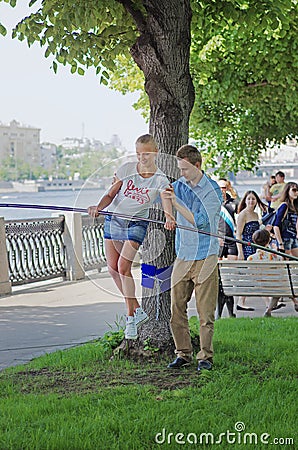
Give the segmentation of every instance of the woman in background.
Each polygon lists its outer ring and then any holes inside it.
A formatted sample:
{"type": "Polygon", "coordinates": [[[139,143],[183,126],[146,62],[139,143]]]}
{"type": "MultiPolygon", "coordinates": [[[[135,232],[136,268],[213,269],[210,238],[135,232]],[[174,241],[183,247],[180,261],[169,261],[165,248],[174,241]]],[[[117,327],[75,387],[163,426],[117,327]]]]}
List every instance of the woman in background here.
{"type": "MultiPolygon", "coordinates": [[[[259,217],[255,209],[258,205],[262,212],[266,212],[267,208],[265,204],[261,200],[256,192],[252,190],[250,190],[245,193],[238,206],[238,215],[236,229],[236,239],[251,242],[252,240],[252,236],[260,227],[259,217]]],[[[255,253],[256,249],[249,245],[242,244],[237,242],[238,258],[240,260],[246,260],[251,255],[255,253]]],[[[250,307],[245,307],[245,301],[246,297],[240,297],[241,304],[237,306],[237,310],[252,311],[255,309],[250,307]]]]}
{"type": "Polygon", "coordinates": [[[290,182],[285,185],[285,187],[281,197],[281,203],[276,212],[275,222],[273,223],[274,231],[278,244],[278,248],[288,254],[298,257],[298,219],[297,221],[298,213],[298,183],[290,182]]]}

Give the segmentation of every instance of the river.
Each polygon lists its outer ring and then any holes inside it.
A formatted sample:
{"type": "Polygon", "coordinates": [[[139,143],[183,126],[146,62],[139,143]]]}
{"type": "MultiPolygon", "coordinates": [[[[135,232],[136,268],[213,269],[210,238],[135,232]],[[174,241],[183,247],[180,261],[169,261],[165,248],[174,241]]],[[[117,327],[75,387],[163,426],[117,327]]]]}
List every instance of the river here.
{"type": "MultiPolygon", "coordinates": [[[[0,217],[4,217],[5,220],[42,218],[49,217],[53,214],[51,210],[26,209],[16,208],[7,208],[1,207],[1,204],[27,204],[63,206],[70,207],[86,208],[90,205],[97,204],[104,191],[100,189],[83,189],[79,191],[66,190],[56,191],[34,192],[20,192],[0,193],[0,217]]],[[[247,189],[254,189],[259,195],[261,190],[261,184],[255,185],[244,185],[236,184],[236,188],[240,198],[241,198],[247,189]]],[[[62,210],[60,214],[64,214],[62,210]]]]}
{"type": "MultiPolygon", "coordinates": [[[[91,205],[97,204],[104,191],[99,189],[83,189],[79,191],[66,190],[56,191],[34,192],[20,192],[0,193],[0,204],[24,204],[64,206],[71,207],[86,208],[91,205]]],[[[40,218],[51,217],[52,211],[48,210],[9,208],[0,207],[0,217],[4,217],[5,220],[23,219],[40,218]]]]}

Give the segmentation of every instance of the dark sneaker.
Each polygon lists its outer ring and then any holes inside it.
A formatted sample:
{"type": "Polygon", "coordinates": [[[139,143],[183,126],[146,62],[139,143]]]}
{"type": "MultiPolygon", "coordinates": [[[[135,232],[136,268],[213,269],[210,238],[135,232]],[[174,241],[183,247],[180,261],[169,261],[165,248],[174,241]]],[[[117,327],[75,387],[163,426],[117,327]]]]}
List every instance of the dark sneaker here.
{"type": "Polygon", "coordinates": [[[198,372],[201,372],[203,370],[211,370],[212,368],[212,363],[210,361],[206,360],[199,360],[198,365],[198,369],[197,367],[198,372]]]}
{"type": "Polygon", "coordinates": [[[239,305],[237,305],[236,308],[237,310],[246,311],[253,311],[256,310],[252,307],[246,307],[239,305]]]}
{"type": "Polygon", "coordinates": [[[277,310],[283,307],[286,307],[286,304],[284,303],[280,303],[276,305],[277,306],[272,307],[272,311],[275,310],[277,310]]]}
{"type": "Polygon", "coordinates": [[[177,357],[174,361],[167,366],[168,368],[175,369],[179,369],[183,367],[191,365],[190,364],[190,362],[181,357],[177,357]]]}

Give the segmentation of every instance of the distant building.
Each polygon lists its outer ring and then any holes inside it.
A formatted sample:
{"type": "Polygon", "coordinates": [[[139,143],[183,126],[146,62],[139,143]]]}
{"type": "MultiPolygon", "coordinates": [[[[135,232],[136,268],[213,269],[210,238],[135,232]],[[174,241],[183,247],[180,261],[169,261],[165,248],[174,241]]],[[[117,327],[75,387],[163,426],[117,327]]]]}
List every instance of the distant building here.
{"type": "Polygon", "coordinates": [[[23,125],[13,119],[9,124],[4,124],[0,122],[0,162],[8,157],[25,161],[29,163],[33,166],[40,165],[40,129],[29,126],[23,125]]]}
{"type": "Polygon", "coordinates": [[[57,164],[57,147],[55,144],[49,143],[42,143],[40,147],[40,155],[41,165],[44,169],[49,170],[53,169],[57,164]]]}
{"type": "Polygon", "coordinates": [[[103,145],[101,141],[94,139],[90,139],[86,137],[82,138],[75,138],[65,137],[60,144],[60,147],[67,151],[74,151],[80,154],[95,151],[99,151],[103,149],[103,145]]]}
{"type": "Polygon", "coordinates": [[[261,162],[270,162],[281,163],[298,162],[298,145],[296,139],[287,139],[286,144],[277,145],[273,147],[269,147],[262,153],[261,158],[261,162]]]}

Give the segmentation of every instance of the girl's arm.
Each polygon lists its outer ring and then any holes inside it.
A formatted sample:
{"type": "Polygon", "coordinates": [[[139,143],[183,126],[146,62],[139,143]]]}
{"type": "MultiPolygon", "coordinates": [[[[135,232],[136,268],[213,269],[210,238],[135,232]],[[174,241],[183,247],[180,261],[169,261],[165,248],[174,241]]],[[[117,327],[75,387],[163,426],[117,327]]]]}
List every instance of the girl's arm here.
{"type": "Polygon", "coordinates": [[[115,180],[107,193],[103,195],[103,196],[100,200],[97,206],[89,206],[88,209],[88,214],[92,217],[98,217],[99,215],[99,211],[100,211],[107,207],[113,200],[120,190],[122,185],[122,181],[118,179],[115,180]]]}
{"type": "Polygon", "coordinates": [[[279,226],[275,226],[273,227],[275,236],[278,244],[278,248],[284,248],[284,246],[280,230],[279,226]]]}
{"type": "Polygon", "coordinates": [[[275,234],[279,249],[284,247],[283,241],[283,238],[281,234],[280,227],[285,216],[286,215],[287,207],[286,203],[282,203],[278,208],[276,211],[275,219],[273,224],[274,234],[275,234]]]}
{"type": "MultiPolygon", "coordinates": [[[[236,239],[242,240],[242,234],[245,224],[245,213],[240,212],[237,219],[236,234],[236,239]]],[[[237,242],[236,244],[237,246],[238,254],[238,258],[239,260],[243,260],[244,259],[243,250],[242,244],[237,242]]]]}
{"type": "Polygon", "coordinates": [[[164,212],[166,217],[166,221],[164,227],[168,230],[174,230],[176,226],[176,222],[175,218],[173,214],[173,207],[172,202],[170,198],[165,198],[162,196],[161,195],[161,199],[164,212]]]}

